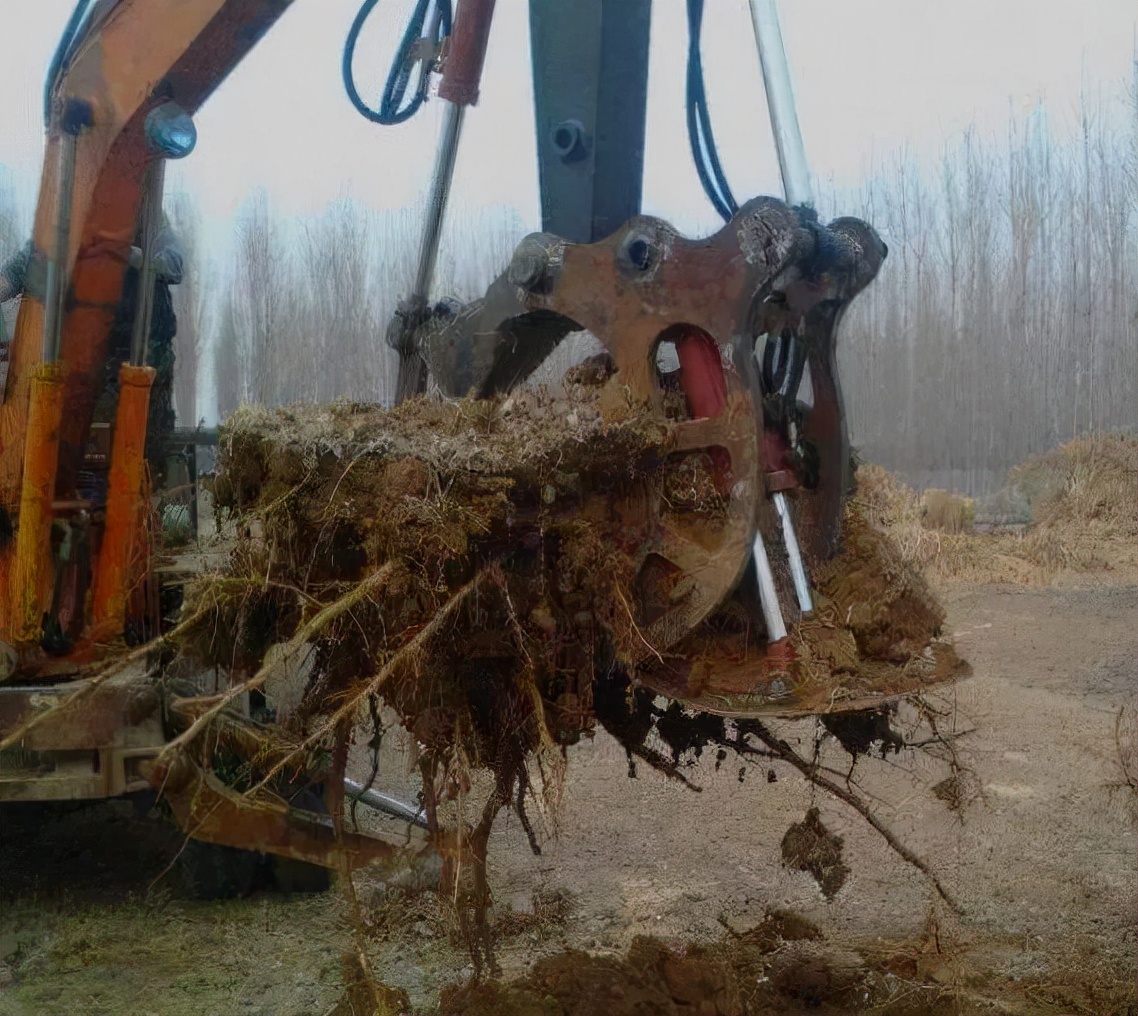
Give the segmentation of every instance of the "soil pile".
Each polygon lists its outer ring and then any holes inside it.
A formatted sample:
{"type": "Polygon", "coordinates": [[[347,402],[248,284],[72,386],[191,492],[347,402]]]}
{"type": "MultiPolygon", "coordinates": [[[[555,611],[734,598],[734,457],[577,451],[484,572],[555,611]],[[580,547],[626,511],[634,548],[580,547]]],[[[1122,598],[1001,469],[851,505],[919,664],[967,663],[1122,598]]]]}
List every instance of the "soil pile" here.
{"type": "MultiPolygon", "coordinates": [[[[933,1016],[987,1011],[1021,1014],[1067,1011],[1061,1004],[1040,1006],[1043,999],[1056,996],[1056,987],[1046,982],[1015,983],[1014,979],[962,977],[957,967],[964,954],[931,920],[920,939],[904,942],[878,941],[852,949],[827,941],[820,929],[794,912],[771,910],[757,925],[709,943],[666,942],[645,936],[634,940],[625,956],[596,956],[572,950],[538,959],[527,976],[507,984],[489,983],[443,989],[439,1016],[766,1016],[818,1012],[841,1016],[869,1012],[892,1016],[933,1016]]],[[[1094,1012],[1125,1013],[1125,992],[1071,990],[1058,997],[1075,1001],[1070,1010],[1093,1011],[1082,1003],[1093,999],[1094,1012]]]]}
{"type": "Polygon", "coordinates": [[[637,1014],[729,1016],[784,1010],[788,1003],[794,1007],[853,1002],[867,974],[858,957],[825,947],[819,928],[793,913],[772,911],[755,927],[715,943],[668,943],[649,937],[636,937],[625,957],[597,956],[571,950],[540,959],[526,978],[509,984],[470,985],[443,991],[439,1016],[593,1016],[633,1016],[637,1014]]]}

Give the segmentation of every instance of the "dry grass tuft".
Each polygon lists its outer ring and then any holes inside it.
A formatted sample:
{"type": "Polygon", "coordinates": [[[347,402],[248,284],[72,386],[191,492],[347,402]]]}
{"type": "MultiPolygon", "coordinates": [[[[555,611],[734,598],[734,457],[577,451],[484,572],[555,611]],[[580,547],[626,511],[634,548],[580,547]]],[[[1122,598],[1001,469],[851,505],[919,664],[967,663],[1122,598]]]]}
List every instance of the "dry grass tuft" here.
{"type": "Polygon", "coordinates": [[[930,489],[925,491],[923,499],[923,522],[927,528],[951,534],[967,533],[972,531],[975,515],[975,501],[940,489],[930,489]]]}
{"type": "Polygon", "coordinates": [[[1013,520],[1002,519],[998,508],[990,511],[995,523],[990,532],[971,532],[970,508],[978,525],[985,508],[941,491],[927,491],[924,497],[878,466],[859,467],[856,500],[870,520],[892,534],[905,559],[923,567],[934,580],[1042,585],[1091,576],[1132,576],[1138,568],[1138,436],[1108,432],[1078,439],[1032,458],[1011,470],[1005,489],[987,501],[997,506],[1016,505],[1027,523],[1020,531],[1008,531],[1013,520]]]}

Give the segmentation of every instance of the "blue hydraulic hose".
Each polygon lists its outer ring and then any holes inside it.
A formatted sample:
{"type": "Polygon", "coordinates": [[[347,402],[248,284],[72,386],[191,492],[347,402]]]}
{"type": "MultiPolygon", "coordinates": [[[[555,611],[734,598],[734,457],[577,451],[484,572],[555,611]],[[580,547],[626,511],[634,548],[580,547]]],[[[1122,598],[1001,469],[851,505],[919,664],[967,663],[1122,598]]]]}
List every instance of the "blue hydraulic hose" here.
{"type": "Polygon", "coordinates": [[[703,7],[703,0],[688,0],[689,45],[686,90],[686,111],[689,139],[696,168],[702,187],[717,212],[727,221],[738,208],[722,168],[714,139],[707,103],[700,48],[703,7]]]}
{"type": "MultiPolygon", "coordinates": [[[[415,92],[408,102],[407,94],[414,66],[413,51],[420,42],[432,0],[418,0],[393,60],[378,107],[373,109],[362,99],[356,84],[353,68],[354,57],[360,34],[367,20],[378,6],[379,0],[364,0],[349,30],[342,56],[342,78],[349,99],[357,111],[369,121],[383,125],[393,125],[405,122],[415,114],[426,100],[429,86],[430,71],[426,63],[422,63],[415,92]]],[[[431,42],[437,46],[451,32],[452,14],[450,0],[436,0],[439,19],[437,35],[431,42]]]]}

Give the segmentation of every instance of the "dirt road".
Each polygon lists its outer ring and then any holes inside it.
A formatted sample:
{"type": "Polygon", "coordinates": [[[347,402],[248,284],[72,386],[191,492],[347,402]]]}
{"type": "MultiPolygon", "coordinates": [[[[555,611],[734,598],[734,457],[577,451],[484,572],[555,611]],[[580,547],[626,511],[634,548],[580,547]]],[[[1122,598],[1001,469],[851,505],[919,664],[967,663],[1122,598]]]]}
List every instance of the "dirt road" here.
{"type": "MultiPolygon", "coordinates": [[[[962,767],[951,785],[949,765],[920,751],[860,760],[854,774],[882,820],[935,870],[964,911],[958,918],[932,893],[928,879],[904,861],[849,807],[820,795],[786,765],[747,765],[706,756],[687,773],[702,791],[690,791],[641,765],[634,781],[620,747],[604,734],[572,749],[556,838],[543,838],[541,857],[534,857],[517,820],[503,816],[491,841],[490,872],[503,937],[499,954],[507,977],[522,975],[537,957],[574,946],[600,955],[622,953],[637,935],[704,940],[748,929],[771,908],[790,909],[816,923],[833,943],[868,954],[902,941],[923,954],[922,974],[958,991],[955,1012],[983,1011],[979,999],[1007,985],[1007,1012],[1125,1013],[1134,1011],[1137,799],[1133,784],[1138,652],[1138,585],[1054,589],[951,586],[943,590],[951,630],[975,674],[941,699],[962,767]],[[829,902],[809,875],[781,865],[783,833],[813,804],[830,830],[842,836],[849,878],[829,902]]],[[[273,894],[213,905],[184,900],[164,868],[178,844],[173,834],[116,804],[74,811],[5,813],[0,839],[3,909],[0,919],[0,1014],[233,1014],[280,1016],[331,1013],[340,995],[340,958],[347,944],[338,895],[289,899],[273,894]]],[[[466,977],[466,953],[444,940],[445,921],[431,902],[374,907],[366,885],[377,969],[422,1007],[434,1005],[439,985],[466,977]]],[[[831,737],[823,743],[822,760],[844,771],[850,759],[831,737]]],[[[780,728],[810,750],[813,723],[780,728]]]]}

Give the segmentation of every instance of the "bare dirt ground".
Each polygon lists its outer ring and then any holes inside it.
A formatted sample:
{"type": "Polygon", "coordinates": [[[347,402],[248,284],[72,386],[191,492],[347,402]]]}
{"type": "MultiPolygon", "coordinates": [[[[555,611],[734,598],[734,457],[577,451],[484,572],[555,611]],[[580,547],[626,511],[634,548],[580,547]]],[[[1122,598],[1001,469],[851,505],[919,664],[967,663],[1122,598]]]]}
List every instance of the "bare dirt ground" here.
{"type": "MultiPolygon", "coordinates": [[[[930,863],[964,910],[959,918],[935,897],[926,878],[899,858],[858,815],[814,790],[793,771],[705,757],[687,773],[703,789],[697,794],[642,766],[632,780],[622,750],[604,733],[572,749],[556,837],[545,836],[537,858],[517,820],[502,816],[490,846],[490,868],[504,977],[522,977],[540,957],[578,948],[599,957],[622,956],[637,936],[706,941],[743,936],[773,908],[793,911],[818,925],[834,948],[893,977],[894,1002],[913,995],[913,1011],[1110,1014],[1135,1013],[1138,800],[1133,783],[1138,651],[1138,587],[1131,576],[1115,576],[1113,584],[1036,588],[950,584],[941,589],[958,646],[975,672],[944,697],[963,770],[954,786],[964,807],[951,811],[943,799],[947,765],[915,752],[859,760],[855,774],[879,815],[902,841],[930,863]],[[849,879],[828,901],[810,875],[783,867],[780,849],[784,832],[813,804],[830,830],[842,836],[849,879]],[[903,954],[908,964],[877,962],[903,954]]],[[[302,1016],[351,1012],[343,1003],[341,957],[351,946],[338,893],[310,897],[267,894],[218,904],[187,901],[167,867],[180,842],[173,831],[118,802],[89,807],[4,811],[0,833],[0,1014],[232,1014],[302,1016]]],[[[471,968],[437,899],[392,903],[367,875],[360,878],[376,973],[407,991],[417,1010],[434,1011],[441,986],[465,981],[471,968]]],[[[545,1012],[662,1012],[580,997],[545,1012]]],[[[822,760],[846,770],[849,756],[828,738],[822,760]]],[[[784,724],[782,736],[810,745],[814,726],[784,724]]],[[[505,1012],[504,1001],[476,1011],[505,1012]]]]}

